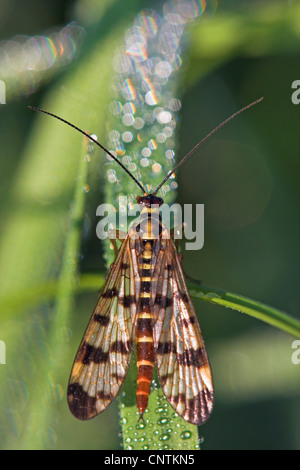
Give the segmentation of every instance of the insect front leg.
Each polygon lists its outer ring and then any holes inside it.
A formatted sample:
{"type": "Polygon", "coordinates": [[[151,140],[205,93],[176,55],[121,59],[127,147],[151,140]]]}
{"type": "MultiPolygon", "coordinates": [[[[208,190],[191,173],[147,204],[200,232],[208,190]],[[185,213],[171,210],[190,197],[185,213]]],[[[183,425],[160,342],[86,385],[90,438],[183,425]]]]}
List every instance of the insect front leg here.
{"type": "Polygon", "coordinates": [[[117,256],[119,249],[117,245],[116,240],[120,241],[122,242],[126,237],[127,236],[126,232],[125,232],[118,230],[114,230],[112,229],[108,231],[108,238],[110,239],[113,249],[114,249],[115,257],[117,256]]]}

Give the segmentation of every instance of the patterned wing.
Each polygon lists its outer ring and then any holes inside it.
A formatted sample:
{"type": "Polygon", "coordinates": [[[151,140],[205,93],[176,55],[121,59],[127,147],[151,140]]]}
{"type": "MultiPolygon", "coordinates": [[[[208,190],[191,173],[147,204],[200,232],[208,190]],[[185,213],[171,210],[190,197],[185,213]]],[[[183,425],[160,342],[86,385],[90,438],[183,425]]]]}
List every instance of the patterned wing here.
{"type": "Polygon", "coordinates": [[[156,302],[155,304],[157,320],[155,326],[156,361],[159,377],[164,394],[171,405],[180,416],[190,423],[197,425],[203,424],[211,414],[213,406],[213,387],[211,371],[199,324],[186,285],[179,258],[173,240],[166,240],[167,247],[162,256],[162,264],[160,268],[160,279],[157,284],[156,302]]]}
{"type": "Polygon", "coordinates": [[[70,376],[68,390],[68,401],[69,407],[74,416],[83,420],[92,418],[101,412],[108,406],[118,393],[126,375],[130,361],[133,347],[133,338],[136,310],[135,278],[136,274],[135,263],[132,262],[132,253],[128,236],[123,242],[113,265],[103,291],[96,305],[78,350],[70,376]]]}

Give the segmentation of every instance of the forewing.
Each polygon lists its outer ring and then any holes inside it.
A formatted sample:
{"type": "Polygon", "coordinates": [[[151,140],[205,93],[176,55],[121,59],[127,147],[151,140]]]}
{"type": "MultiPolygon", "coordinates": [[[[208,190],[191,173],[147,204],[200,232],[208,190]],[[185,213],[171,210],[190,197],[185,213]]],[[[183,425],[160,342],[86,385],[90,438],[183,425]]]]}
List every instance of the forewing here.
{"type": "Polygon", "coordinates": [[[160,380],[164,394],[171,405],[180,416],[190,423],[198,425],[203,424],[211,414],[213,406],[213,388],[211,371],[199,324],[186,285],[177,251],[172,240],[168,240],[164,258],[164,265],[161,269],[161,281],[158,287],[163,286],[161,297],[165,299],[159,308],[155,329],[156,347],[156,361],[160,380]]]}
{"type": "Polygon", "coordinates": [[[74,362],[69,381],[68,394],[68,401],[70,409],[74,416],[83,420],[92,418],[101,412],[108,406],[118,393],[126,375],[130,361],[133,345],[133,327],[135,322],[136,308],[135,275],[129,238],[127,237],[121,246],[119,252],[111,270],[103,291],[96,305],[80,345],[74,362]]]}

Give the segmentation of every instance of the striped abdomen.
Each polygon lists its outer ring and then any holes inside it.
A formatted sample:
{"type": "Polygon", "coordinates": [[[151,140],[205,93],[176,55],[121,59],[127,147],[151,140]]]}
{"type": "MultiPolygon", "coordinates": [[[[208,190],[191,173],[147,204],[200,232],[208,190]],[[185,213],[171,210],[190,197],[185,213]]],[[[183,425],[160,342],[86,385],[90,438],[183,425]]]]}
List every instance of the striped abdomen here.
{"type": "Polygon", "coordinates": [[[147,406],[155,359],[153,336],[153,312],[151,294],[153,252],[153,248],[156,241],[155,239],[160,232],[160,227],[161,223],[159,218],[154,218],[151,223],[151,209],[147,208],[142,212],[140,224],[141,238],[141,249],[139,269],[141,280],[140,295],[137,307],[137,319],[135,336],[136,340],[137,364],[138,369],[137,380],[137,405],[141,418],[147,406]]]}
{"type": "Polygon", "coordinates": [[[155,358],[154,354],[153,331],[153,321],[151,305],[151,277],[152,241],[143,240],[144,249],[142,255],[142,265],[140,266],[141,278],[140,298],[138,304],[136,330],[136,347],[138,372],[137,379],[137,405],[141,418],[147,406],[150,389],[150,385],[152,378],[155,358]]]}

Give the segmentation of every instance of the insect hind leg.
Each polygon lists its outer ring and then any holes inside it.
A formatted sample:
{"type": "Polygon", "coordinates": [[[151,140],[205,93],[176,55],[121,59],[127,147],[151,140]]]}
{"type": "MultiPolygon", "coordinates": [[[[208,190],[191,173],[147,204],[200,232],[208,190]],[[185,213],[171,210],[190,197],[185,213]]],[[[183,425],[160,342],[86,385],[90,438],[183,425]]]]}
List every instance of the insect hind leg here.
{"type": "Polygon", "coordinates": [[[194,284],[199,285],[203,284],[203,281],[201,280],[195,279],[190,276],[185,272],[184,273],[185,277],[187,280],[188,281],[194,284]]]}

